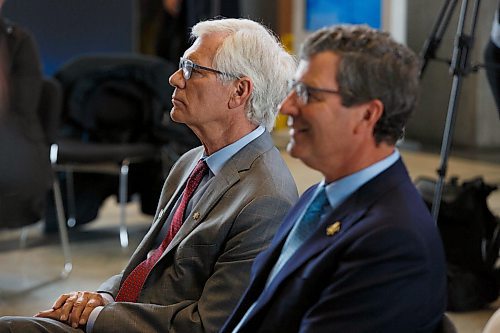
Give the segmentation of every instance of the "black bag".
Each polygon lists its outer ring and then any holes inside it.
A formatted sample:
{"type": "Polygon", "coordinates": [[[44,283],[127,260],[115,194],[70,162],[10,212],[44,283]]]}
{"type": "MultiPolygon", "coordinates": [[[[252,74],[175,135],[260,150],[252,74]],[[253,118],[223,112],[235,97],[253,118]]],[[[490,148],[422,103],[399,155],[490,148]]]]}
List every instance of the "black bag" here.
{"type": "MultiPolygon", "coordinates": [[[[479,177],[460,183],[456,177],[444,184],[438,220],[438,225],[447,259],[448,297],[448,310],[455,311],[466,311],[478,309],[497,299],[499,288],[495,266],[499,251],[499,224],[498,218],[494,216],[488,207],[487,202],[488,195],[498,187],[487,184],[479,177]]],[[[429,178],[421,177],[415,181],[417,187],[428,207],[431,207],[434,195],[436,181],[429,178]]]]}

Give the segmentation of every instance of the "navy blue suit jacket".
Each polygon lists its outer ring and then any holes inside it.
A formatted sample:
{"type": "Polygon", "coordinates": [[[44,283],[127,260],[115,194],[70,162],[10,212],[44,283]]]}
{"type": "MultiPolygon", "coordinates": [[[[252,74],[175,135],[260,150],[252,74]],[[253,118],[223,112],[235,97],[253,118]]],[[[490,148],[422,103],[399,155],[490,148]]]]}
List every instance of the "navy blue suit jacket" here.
{"type": "MultiPolygon", "coordinates": [[[[276,276],[239,332],[313,332],[386,333],[433,332],[441,320],[446,304],[446,286],[445,261],[440,237],[431,216],[413,185],[401,160],[364,185],[329,215],[318,222],[316,231],[295,253],[276,276]],[[341,230],[327,234],[327,227],[339,221],[341,230]]],[[[314,192],[316,185],[305,192],[299,201],[288,214],[269,248],[258,256],[254,262],[249,286],[232,315],[226,323],[221,332],[232,332],[238,323],[263,290],[269,273],[279,256],[284,242],[296,219],[314,192]]]]}

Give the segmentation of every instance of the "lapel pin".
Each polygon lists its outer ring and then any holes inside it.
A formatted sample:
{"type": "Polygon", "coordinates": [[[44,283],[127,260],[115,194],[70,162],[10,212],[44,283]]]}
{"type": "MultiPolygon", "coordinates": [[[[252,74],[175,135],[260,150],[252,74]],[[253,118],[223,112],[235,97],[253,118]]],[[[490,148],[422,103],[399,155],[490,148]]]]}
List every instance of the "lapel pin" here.
{"type": "Polygon", "coordinates": [[[332,224],[326,228],[326,235],[328,236],[332,236],[336,234],[336,233],[340,231],[341,227],[341,223],[340,221],[336,221],[336,222],[332,224]]]}
{"type": "Polygon", "coordinates": [[[196,220],[198,220],[200,218],[201,214],[199,212],[195,212],[193,215],[193,219],[196,220]]]}

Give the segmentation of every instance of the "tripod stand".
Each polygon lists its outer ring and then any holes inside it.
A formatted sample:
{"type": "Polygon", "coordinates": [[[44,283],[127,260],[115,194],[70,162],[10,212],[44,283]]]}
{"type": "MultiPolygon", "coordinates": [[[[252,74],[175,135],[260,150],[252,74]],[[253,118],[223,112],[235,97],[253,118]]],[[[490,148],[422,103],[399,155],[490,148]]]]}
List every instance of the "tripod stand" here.
{"type": "MultiPolygon", "coordinates": [[[[469,0],[462,0],[457,27],[457,29],[450,66],[450,72],[453,76],[452,84],[441,148],[440,159],[440,165],[437,171],[438,177],[434,194],[432,206],[432,216],[437,223],[438,218],[443,189],[447,168],[449,155],[455,123],[457,110],[457,103],[462,84],[463,78],[475,69],[470,66],[469,54],[472,48],[478,13],[480,0],[474,0],[470,25],[469,34],[465,34],[465,26],[468,10],[469,0]]],[[[456,7],[458,0],[447,0],[441,9],[436,22],[433,27],[430,37],[426,41],[421,53],[422,61],[420,73],[421,78],[426,68],[428,61],[436,58],[436,53],[454,10],[456,7]]]]}

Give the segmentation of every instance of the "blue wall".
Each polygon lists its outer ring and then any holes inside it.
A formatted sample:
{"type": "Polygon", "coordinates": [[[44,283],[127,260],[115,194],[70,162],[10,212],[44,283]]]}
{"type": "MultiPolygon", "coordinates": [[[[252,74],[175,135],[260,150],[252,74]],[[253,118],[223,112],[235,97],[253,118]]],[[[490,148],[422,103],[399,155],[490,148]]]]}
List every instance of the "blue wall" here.
{"type": "Polygon", "coordinates": [[[94,52],[133,52],[136,46],[135,37],[138,30],[134,12],[134,0],[7,0],[2,11],[2,15],[27,28],[34,34],[39,47],[45,74],[50,75],[63,63],[77,55],[94,52]]]}
{"type": "Polygon", "coordinates": [[[323,27],[341,23],[362,24],[367,24],[374,28],[381,28],[381,0],[306,0],[306,10],[305,29],[309,31],[313,31],[323,27]]]}

